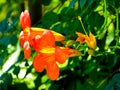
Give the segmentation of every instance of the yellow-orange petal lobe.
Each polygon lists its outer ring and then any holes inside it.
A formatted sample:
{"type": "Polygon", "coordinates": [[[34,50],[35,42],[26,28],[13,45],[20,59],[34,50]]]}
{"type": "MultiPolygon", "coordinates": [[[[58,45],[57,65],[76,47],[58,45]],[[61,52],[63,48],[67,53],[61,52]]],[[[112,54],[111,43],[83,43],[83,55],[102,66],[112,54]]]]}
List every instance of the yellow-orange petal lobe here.
{"type": "Polygon", "coordinates": [[[51,32],[53,33],[55,37],[55,41],[61,41],[65,40],[65,37],[61,34],[54,31],[51,32]]]}
{"type": "Polygon", "coordinates": [[[93,34],[90,32],[89,37],[86,37],[85,43],[86,42],[89,48],[94,49],[96,48],[96,40],[93,34]]]}
{"type": "Polygon", "coordinates": [[[57,66],[56,62],[52,61],[54,62],[52,62],[48,64],[47,63],[46,69],[48,77],[52,80],[57,80],[59,76],[59,72],[60,72],[58,65],[57,66]]]}
{"type": "MultiPolygon", "coordinates": [[[[44,31],[48,30],[47,29],[41,28],[31,27],[31,33],[33,37],[33,38],[37,35],[42,35],[44,31]]],[[[55,41],[61,41],[65,40],[65,37],[61,34],[54,31],[50,30],[53,34],[55,38],[55,41]]]]}
{"type": "Polygon", "coordinates": [[[55,52],[55,48],[51,48],[53,47],[49,48],[44,48],[40,50],[41,53],[48,54],[54,54],[55,52]]]}
{"type": "Polygon", "coordinates": [[[23,30],[27,27],[30,27],[31,26],[31,22],[30,17],[28,10],[25,10],[25,11],[21,13],[20,18],[20,24],[23,30]]]}
{"type": "Polygon", "coordinates": [[[63,50],[61,49],[62,48],[56,47],[55,52],[55,57],[58,62],[62,64],[66,61],[67,57],[67,56],[63,50]]]}

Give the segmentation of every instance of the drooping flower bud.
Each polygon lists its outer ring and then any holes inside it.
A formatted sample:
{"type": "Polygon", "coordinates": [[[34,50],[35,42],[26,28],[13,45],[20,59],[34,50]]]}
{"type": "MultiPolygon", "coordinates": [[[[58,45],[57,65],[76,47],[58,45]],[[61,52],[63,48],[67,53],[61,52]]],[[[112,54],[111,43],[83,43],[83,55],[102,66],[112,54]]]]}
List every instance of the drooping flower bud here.
{"type": "Polygon", "coordinates": [[[25,11],[21,13],[20,18],[20,24],[23,30],[27,27],[30,27],[31,26],[31,22],[30,15],[28,11],[29,10],[25,10],[25,11]]]}

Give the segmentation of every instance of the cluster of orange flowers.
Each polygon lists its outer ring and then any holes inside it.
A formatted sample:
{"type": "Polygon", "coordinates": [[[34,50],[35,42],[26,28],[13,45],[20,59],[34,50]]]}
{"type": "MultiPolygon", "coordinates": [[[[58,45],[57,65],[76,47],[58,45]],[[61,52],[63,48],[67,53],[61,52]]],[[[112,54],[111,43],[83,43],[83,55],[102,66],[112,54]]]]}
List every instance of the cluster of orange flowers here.
{"type": "Polygon", "coordinates": [[[57,64],[55,63],[58,62],[61,64],[65,62],[68,57],[75,56],[79,55],[79,52],[76,50],[68,48],[57,46],[55,44],[56,41],[62,41],[66,38],[64,36],[58,33],[53,31],[40,28],[37,28],[31,27],[31,22],[29,13],[26,9],[25,11],[21,13],[20,18],[20,23],[23,30],[21,31],[20,36],[20,43],[22,47],[24,50],[24,55],[26,59],[29,59],[31,54],[31,47],[34,48],[35,51],[38,52],[38,55],[34,57],[33,64],[34,67],[36,71],[41,72],[45,69],[43,68],[46,67],[47,74],[50,79],[52,80],[56,80],[58,78],[59,74],[59,68],[57,64]]]}
{"type": "MultiPolygon", "coordinates": [[[[62,35],[56,32],[51,30],[47,30],[42,28],[39,28],[31,27],[31,21],[29,13],[26,9],[25,11],[21,13],[20,18],[20,24],[23,30],[20,33],[20,44],[24,50],[24,57],[27,59],[29,59],[31,54],[31,48],[33,48],[37,53],[38,51],[38,55],[34,57],[33,64],[33,66],[37,72],[41,72],[45,69],[43,68],[46,67],[46,71],[48,76],[51,80],[56,80],[58,79],[60,70],[56,62],[63,64],[66,60],[68,57],[79,56],[80,52],[77,50],[66,47],[56,46],[55,42],[58,41],[60,42],[61,41],[65,40],[65,37],[62,35]]],[[[85,42],[87,43],[89,47],[94,49],[96,45],[96,41],[93,35],[90,33],[89,37],[80,33],[77,32],[78,37],[77,40],[78,41],[81,43],[85,42]]]]}

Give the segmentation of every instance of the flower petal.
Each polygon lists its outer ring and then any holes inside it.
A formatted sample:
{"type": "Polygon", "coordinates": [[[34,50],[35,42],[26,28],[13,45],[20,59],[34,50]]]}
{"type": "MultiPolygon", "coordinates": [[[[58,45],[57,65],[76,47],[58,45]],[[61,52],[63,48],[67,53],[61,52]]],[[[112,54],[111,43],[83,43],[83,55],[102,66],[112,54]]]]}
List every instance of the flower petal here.
{"type": "Polygon", "coordinates": [[[20,45],[23,47],[25,41],[29,41],[30,45],[33,45],[33,42],[30,32],[21,31],[20,34],[20,45]]]}
{"type": "Polygon", "coordinates": [[[55,37],[54,37],[52,32],[50,30],[46,30],[46,32],[45,30],[40,38],[40,35],[38,39],[38,36],[36,36],[34,45],[33,46],[36,51],[38,51],[43,48],[50,47],[55,47],[55,37]]]}
{"type": "Polygon", "coordinates": [[[29,13],[26,9],[25,11],[21,13],[20,18],[20,23],[23,30],[27,27],[30,27],[31,26],[31,22],[29,13]]]}
{"type": "Polygon", "coordinates": [[[35,51],[39,52],[41,48],[40,46],[40,42],[41,36],[40,35],[36,35],[36,37],[35,37],[33,45],[32,45],[35,51]]]}
{"type": "Polygon", "coordinates": [[[90,32],[89,37],[86,37],[85,43],[86,42],[89,48],[94,49],[96,48],[96,40],[93,34],[90,32]]]}
{"type": "Polygon", "coordinates": [[[89,36],[90,38],[94,43],[93,48],[96,48],[96,40],[94,35],[90,32],[89,36]]]}
{"type": "Polygon", "coordinates": [[[57,47],[56,46],[55,53],[55,57],[58,62],[62,64],[63,63],[66,61],[67,57],[67,56],[61,48],[57,47]]]}
{"type": "Polygon", "coordinates": [[[81,53],[77,50],[68,48],[61,47],[62,50],[63,48],[64,53],[69,57],[79,56],[80,54],[81,53]]]}
{"type": "Polygon", "coordinates": [[[81,33],[77,32],[75,33],[79,36],[78,37],[76,41],[79,41],[81,44],[85,42],[85,37],[87,36],[81,33]]]}
{"type": "Polygon", "coordinates": [[[25,40],[26,42],[23,31],[21,31],[20,34],[20,45],[23,47],[25,40]]]}
{"type": "Polygon", "coordinates": [[[41,28],[31,27],[30,31],[33,39],[34,38],[37,36],[35,35],[37,35],[41,36],[46,29],[41,28]]]}
{"type": "Polygon", "coordinates": [[[52,80],[57,80],[57,79],[59,76],[59,71],[60,71],[58,66],[57,66],[56,62],[52,61],[54,62],[50,62],[52,63],[47,64],[46,69],[48,77],[52,80]]]}
{"type": "Polygon", "coordinates": [[[55,61],[54,54],[49,54],[39,53],[39,55],[34,58],[33,65],[36,70],[36,71],[41,72],[43,71],[44,67],[45,66],[49,64],[50,64],[50,63],[55,61]]]}
{"type": "Polygon", "coordinates": [[[44,61],[46,60],[44,60],[42,55],[40,53],[39,55],[35,57],[33,62],[33,66],[37,72],[42,72],[44,70],[45,62],[44,61]]]}
{"type": "Polygon", "coordinates": [[[29,59],[30,57],[31,52],[30,45],[28,41],[25,41],[24,44],[23,48],[24,50],[24,55],[26,59],[29,59]]]}
{"type": "Polygon", "coordinates": [[[52,31],[53,35],[54,33],[55,41],[61,41],[65,40],[65,37],[61,34],[54,31],[52,31]]]}

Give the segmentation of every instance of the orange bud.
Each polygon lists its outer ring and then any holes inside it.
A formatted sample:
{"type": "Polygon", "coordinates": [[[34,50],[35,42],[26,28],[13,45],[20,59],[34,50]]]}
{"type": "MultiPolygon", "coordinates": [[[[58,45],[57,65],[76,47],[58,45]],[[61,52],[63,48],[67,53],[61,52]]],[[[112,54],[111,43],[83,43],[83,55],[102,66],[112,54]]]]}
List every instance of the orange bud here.
{"type": "Polygon", "coordinates": [[[30,27],[31,26],[31,22],[29,13],[26,9],[25,11],[21,13],[20,18],[20,24],[23,30],[27,27],[30,27]]]}

